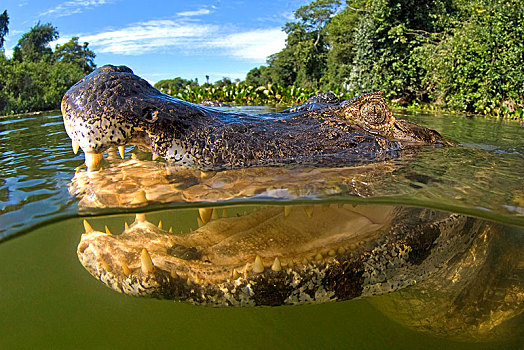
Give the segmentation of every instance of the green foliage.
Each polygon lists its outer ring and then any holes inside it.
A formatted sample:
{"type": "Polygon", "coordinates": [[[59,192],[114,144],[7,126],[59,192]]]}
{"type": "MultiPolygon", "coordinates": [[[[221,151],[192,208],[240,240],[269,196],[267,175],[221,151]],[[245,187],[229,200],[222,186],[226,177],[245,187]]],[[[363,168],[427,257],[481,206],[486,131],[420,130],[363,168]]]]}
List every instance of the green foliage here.
{"type": "Polygon", "coordinates": [[[92,72],[96,67],[95,62],[94,64],[95,53],[88,48],[89,43],[85,42],[81,46],[78,42],[79,37],[74,37],[69,41],[62,45],[57,45],[53,54],[56,61],[66,63],[70,63],[77,66],[81,67],[86,74],[92,72]]]}
{"type": "Polygon", "coordinates": [[[5,35],[7,35],[8,31],[9,18],[6,9],[0,16],[0,49],[4,48],[3,47],[4,42],[5,38],[5,35]]]}
{"type": "Polygon", "coordinates": [[[54,52],[47,44],[58,37],[58,33],[54,27],[49,24],[42,25],[38,24],[27,33],[22,36],[14,50],[13,59],[8,60],[4,55],[0,55],[0,114],[17,113],[55,109],[59,108],[63,94],[75,83],[95,68],[93,60],[95,55],[92,51],[88,49],[88,44],[78,45],[78,38],[74,38],[63,45],[59,45],[54,52]]]}
{"type": "Polygon", "coordinates": [[[246,78],[247,82],[262,85],[271,82],[286,86],[299,86],[311,89],[331,89],[352,96],[370,91],[383,90],[388,98],[400,105],[427,106],[470,112],[507,116],[520,116],[524,107],[524,2],[517,0],[347,0],[342,12],[336,12],[338,1],[317,0],[294,11],[297,21],[286,24],[284,29],[288,35],[285,49],[268,57],[268,66],[252,69],[246,78]]]}
{"type": "Polygon", "coordinates": [[[522,114],[524,99],[524,2],[517,0],[472,0],[460,5],[461,17],[469,20],[457,22],[448,36],[435,45],[427,45],[421,53],[426,58],[427,81],[430,86],[431,99],[441,106],[462,111],[506,116],[522,114]]]}
{"type": "Polygon", "coordinates": [[[161,80],[154,85],[155,88],[166,94],[175,95],[186,88],[186,86],[190,86],[193,88],[198,87],[198,82],[191,80],[187,80],[179,77],[175,77],[177,78],[171,79],[161,80]]]}
{"type": "Polygon", "coordinates": [[[49,23],[41,24],[38,22],[31,30],[23,35],[14,49],[13,54],[13,59],[19,62],[37,62],[41,60],[51,61],[53,52],[48,46],[51,41],[56,40],[59,36],[58,30],[49,23]]]}

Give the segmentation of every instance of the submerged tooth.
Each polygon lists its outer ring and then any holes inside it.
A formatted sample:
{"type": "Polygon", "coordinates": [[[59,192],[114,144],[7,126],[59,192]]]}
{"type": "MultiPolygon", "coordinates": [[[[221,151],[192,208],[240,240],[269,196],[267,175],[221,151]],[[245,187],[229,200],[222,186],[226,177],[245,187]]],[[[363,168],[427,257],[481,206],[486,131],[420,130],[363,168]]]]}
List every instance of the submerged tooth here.
{"type": "Polygon", "coordinates": [[[106,234],[111,235],[112,235],[112,234],[109,229],[107,225],[106,224],[105,229],[106,234]]]}
{"type": "Polygon", "coordinates": [[[218,211],[217,209],[213,209],[211,217],[212,220],[215,220],[219,218],[218,211]]]}
{"type": "Polygon", "coordinates": [[[136,214],[135,221],[135,223],[141,222],[145,222],[146,220],[145,214],[141,213],[143,214],[136,214]]]}
{"type": "Polygon", "coordinates": [[[129,226],[127,222],[124,223],[125,229],[125,231],[129,230],[129,226]]]}
{"type": "Polygon", "coordinates": [[[316,261],[321,261],[323,258],[322,254],[320,252],[316,254],[314,258],[316,261]]]}
{"type": "Polygon", "coordinates": [[[85,152],[85,163],[89,170],[94,170],[98,169],[100,162],[103,158],[103,154],[101,154],[85,152]]]}
{"type": "Polygon", "coordinates": [[[152,160],[154,161],[158,159],[159,157],[159,155],[155,153],[153,153],[152,156],[152,160]]]}
{"type": "Polygon", "coordinates": [[[236,280],[236,278],[237,280],[240,276],[236,269],[234,268],[232,271],[232,279],[236,280]]]}
{"type": "Polygon", "coordinates": [[[203,224],[207,224],[210,220],[212,215],[213,209],[214,208],[199,208],[199,214],[203,224]]]}
{"type": "Polygon", "coordinates": [[[334,249],[330,249],[328,252],[329,257],[330,256],[334,256],[336,255],[336,251],[334,249]]]}
{"type": "Polygon", "coordinates": [[[264,271],[264,267],[261,258],[257,255],[254,262],[253,268],[253,272],[258,273],[260,273],[264,271]]]}
{"type": "Polygon", "coordinates": [[[105,261],[101,259],[100,262],[100,263],[105,271],[109,272],[110,271],[110,267],[109,266],[105,261]]]}
{"type": "Polygon", "coordinates": [[[154,270],[154,265],[150,256],[146,248],[143,248],[141,254],[140,258],[141,262],[141,269],[143,273],[148,274],[153,272],[154,270]]]}
{"type": "Polygon", "coordinates": [[[170,276],[173,278],[179,278],[179,276],[176,271],[172,270],[170,272],[170,276]]]}
{"type": "Polygon", "coordinates": [[[274,271],[281,271],[282,267],[281,266],[280,260],[276,257],[271,268],[274,271]]]}
{"type": "Polygon", "coordinates": [[[284,217],[288,217],[290,215],[292,208],[291,206],[284,206],[284,217]]]}
{"type": "Polygon", "coordinates": [[[163,228],[162,221],[160,220],[158,224],[158,228],[161,229],[163,228]]]}
{"type": "Polygon", "coordinates": [[[132,273],[131,272],[128,266],[125,262],[120,262],[123,272],[126,276],[128,276],[132,273]]]}
{"type": "Polygon", "coordinates": [[[313,206],[306,206],[305,205],[304,210],[306,214],[309,218],[312,218],[313,212],[313,206]]]}
{"type": "Polygon", "coordinates": [[[343,247],[339,247],[337,250],[337,252],[340,254],[342,254],[347,250],[343,247]]]}
{"type": "Polygon", "coordinates": [[[199,228],[203,226],[204,224],[200,218],[201,217],[197,217],[197,224],[199,228]]]}
{"type": "Polygon", "coordinates": [[[122,159],[124,159],[125,155],[125,146],[118,146],[118,151],[121,158],[122,159]]]}
{"type": "Polygon", "coordinates": [[[227,210],[225,209],[222,210],[222,214],[221,216],[222,218],[226,218],[228,217],[227,212],[227,210]]]}
{"type": "Polygon", "coordinates": [[[79,144],[75,141],[73,139],[72,144],[72,148],[75,155],[78,153],[79,148],[79,144]]]}
{"type": "Polygon", "coordinates": [[[86,234],[93,232],[94,230],[91,226],[87,221],[87,220],[84,219],[83,222],[84,227],[85,231],[85,233],[88,233],[86,234]]]}
{"type": "Polygon", "coordinates": [[[173,233],[173,229],[174,228],[170,227],[168,232],[171,233],[173,233]]]}

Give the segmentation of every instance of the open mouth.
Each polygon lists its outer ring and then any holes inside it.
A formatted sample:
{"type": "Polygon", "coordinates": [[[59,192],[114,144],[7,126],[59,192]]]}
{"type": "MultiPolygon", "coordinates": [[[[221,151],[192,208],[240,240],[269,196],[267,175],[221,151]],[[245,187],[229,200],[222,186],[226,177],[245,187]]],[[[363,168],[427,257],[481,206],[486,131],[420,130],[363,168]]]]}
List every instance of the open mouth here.
{"type": "MultiPolygon", "coordinates": [[[[195,301],[204,297],[220,299],[219,304],[249,304],[250,290],[235,290],[235,286],[250,285],[256,290],[255,281],[270,281],[274,284],[281,284],[283,289],[289,291],[288,300],[279,300],[279,303],[296,303],[300,298],[293,294],[289,286],[302,274],[322,273],[328,265],[338,264],[359,251],[368,242],[381,232],[382,228],[390,223],[395,211],[394,207],[338,205],[281,207],[264,207],[244,215],[229,216],[230,209],[201,208],[197,218],[198,228],[184,234],[172,234],[173,230],[148,222],[144,215],[137,215],[136,220],[119,235],[93,230],[87,222],[78,249],[79,259],[89,272],[114,289],[127,294],[152,296],[195,301]]],[[[326,301],[333,295],[333,291],[318,291],[309,301],[326,301]]]]}
{"type": "Polygon", "coordinates": [[[185,233],[175,234],[172,229],[148,222],[143,214],[137,215],[134,223],[127,225],[121,234],[113,235],[108,230],[96,231],[87,222],[77,252],[80,261],[91,274],[116,291],[137,296],[148,296],[218,306],[278,305],[346,300],[361,296],[389,293],[421,281],[454,256],[480,227],[473,224],[464,231],[465,223],[473,219],[462,216],[425,209],[372,205],[331,204],[308,206],[262,206],[249,213],[234,213],[235,207],[222,209],[201,208],[197,217],[198,228],[185,233]]]}

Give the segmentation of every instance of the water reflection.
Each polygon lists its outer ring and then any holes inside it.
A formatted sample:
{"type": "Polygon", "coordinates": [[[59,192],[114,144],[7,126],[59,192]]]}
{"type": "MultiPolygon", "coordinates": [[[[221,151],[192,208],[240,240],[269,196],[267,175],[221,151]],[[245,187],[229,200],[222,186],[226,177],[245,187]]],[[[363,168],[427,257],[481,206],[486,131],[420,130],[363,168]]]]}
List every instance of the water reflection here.
{"type": "Polygon", "coordinates": [[[443,147],[438,149],[426,149],[414,154],[405,154],[397,159],[356,166],[331,168],[327,167],[262,167],[211,172],[171,166],[163,162],[151,161],[151,154],[137,150],[131,159],[123,161],[111,151],[102,169],[95,173],[79,168],[70,185],[70,194],[79,198],[79,209],[85,213],[93,212],[97,209],[116,208],[130,208],[170,203],[205,202],[215,203],[231,200],[305,200],[362,199],[429,207],[465,213],[514,224],[524,225],[524,189],[521,176],[524,172],[524,162],[519,161],[520,154],[497,158],[477,150],[460,147],[443,147]]]}
{"type": "Polygon", "coordinates": [[[170,211],[148,215],[147,220],[142,214],[119,235],[111,235],[108,228],[98,231],[87,225],[77,250],[80,261],[89,272],[111,288],[126,294],[188,301],[192,303],[217,306],[241,306],[299,304],[347,300],[359,297],[384,296],[368,298],[374,305],[394,319],[410,327],[437,335],[464,340],[491,340],[499,336],[521,336],[523,292],[522,238],[508,234],[501,225],[462,215],[427,209],[369,205],[333,205],[289,206],[226,207],[201,209],[190,214],[170,211]],[[188,217],[195,221],[192,227],[182,224],[188,217]]]}

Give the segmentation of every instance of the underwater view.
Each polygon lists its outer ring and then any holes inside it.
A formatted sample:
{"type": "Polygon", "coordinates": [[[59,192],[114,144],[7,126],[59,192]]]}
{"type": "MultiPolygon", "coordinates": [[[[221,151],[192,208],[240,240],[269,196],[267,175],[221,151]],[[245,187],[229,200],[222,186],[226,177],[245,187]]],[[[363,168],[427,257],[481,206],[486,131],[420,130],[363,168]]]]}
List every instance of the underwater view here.
{"type": "MultiPolygon", "coordinates": [[[[0,291],[3,308],[0,348],[180,347],[185,348],[292,347],[296,348],[415,349],[521,349],[524,339],[524,128],[516,122],[400,111],[394,111],[394,116],[438,131],[454,147],[429,147],[380,161],[340,166],[263,166],[235,169],[202,171],[170,164],[140,146],[126,146],[124,150],[108,150],[98,171],[87,170],[82,152],[74,154],[60,114],[52,113],[0,117],[0,291]]],[[[220,110],[256,114],[276,111],[271,107],[216,107],[220,110]]]]}

